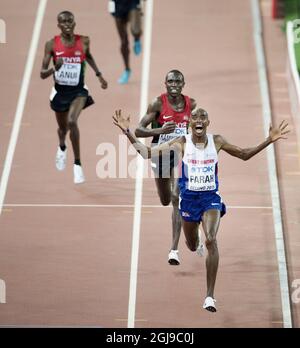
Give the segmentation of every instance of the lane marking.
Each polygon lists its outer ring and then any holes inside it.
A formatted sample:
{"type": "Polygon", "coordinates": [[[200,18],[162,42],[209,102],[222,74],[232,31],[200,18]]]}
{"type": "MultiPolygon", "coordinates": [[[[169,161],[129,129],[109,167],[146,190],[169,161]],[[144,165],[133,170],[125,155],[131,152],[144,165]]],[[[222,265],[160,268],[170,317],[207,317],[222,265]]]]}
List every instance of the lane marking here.
{"type": "Polygon", "coordinates": [[[286,79],[287,75],[285,72],[276,72],[278,73],[274,73],[273,75],[279,78],[281,78],[286,79]]]}
{"type": "MultiPolygon", "coordinates": [[[[23,122],[19,125],[24,126],[29,126],[32,124],[29,122],[23,122]]],[[[11,122],[7,122],[5,123],[4,124],[4,125],[9,127],[13,126],[13,123],[11,122]]]]}
{"type": "Polygon", "coordinates": [[[286,27],[286,33],[288,53],[287,75],[287,79],[290,101],[290,106],[292,118],[297,140],[296,147],[297,145],[298,155],[300,152],[300,145],[299,141],[300,137],[299,109],[300,105],[300,81],[299,76],[296,59],[294,44],[294,26],[292,21],[288,21],[286,27]]]}
{"type": "Polygon", "coordinates": [[[6,302],[6,284],[4,280],[2,279],[0,279],[0,304],[5,304],[6,302]]]}
{"type": "MultiPolygon", "coordinates": [[[[291,315],[288,276],[283,231],[281,211],[279,189],[277,176],[275,152],[273,145],[267,147],[267,154],[269,178],[272,202],[275,238],[276,244],[278,268],[280,284],[281,302],[283,317],[283,326],[286,328],[292,328],[292,319],[291,315]]],[[[269,125],[272,119],[267,74],[265,57],[264,52],[262,36],[262,30],[261,15],[258,0],[252,0],[253,33],[254,38],[257,62],[257,66],[259,77],[260,89],[262,101],[263,119],[265,136],[268,136],[269,125]]]]}
{"type": "Polygon", "coordinates": [[[298,154],[294,153],[286,153],[285,156],[290,157],[298,157],[298,154]]]}
{"type": "Polygon", "coordinates": [[[22,83],[21,85],[19,97],[12,130],[7,152],[4,164],[4,166],[0,182],[0,215],[1,215],[6,192],[13,159],[19,133],[26,100],[31,77],[32,71],[37,49],[44,15],[47,3],[47,0],[40,0],[37,12],[30,46],[25,67],[22,83]]]}
{"type": "MultiPolygon", "coordinates": [[[[125,318],[116,318],[115,321],[126,321],[129,319],[125,318]]],[[[135,319],[136,323],[137,321],[140,322],[146,322],[149,320],[145,319],[135,319]]]]}
{"type": "MultiPolygon", "coordinates": [[[[116,208],[120,209],[121,208],[135,208],[135,205],[112,205],[98,204],[100,205],[94,204],[4,204],[4,207],[8,207],[41,208],[63,208],[63,207],[67,208],[71,207],[72,208],[116,208]]],[[[272,206],[234,206],[226,205],[226,208],[233,209],[272,209],[272,206]]],[[[167,206],[157,205],[145,204],[140,206],[142,207],[140,208],[152,208],[171,209],[172,205],[167,206]]],[[[125,210],[124,213],[126,212],[125,210]]]]}
{"type": "Polygon", "coordinates": [[[273,89],[274,91],[275,92],[288,94],[288,90],[289,89],[280,87],[276,87],[273,89]]]}
{"type": "Polygon", "coordinates": [[[290,102],[291,102],[289,97],[277,97],[275,100],[275,102],[282,104],[282,103],[286,103],[290,104],[290,102]]]}
{"type": "MultiPolygon", "coordinates": [[[[127,328],[134,328],[135,320],[136,297],[137,279],[139,245],[141,216],[143,181],[144,159],[139,155],[137,155],[137,170],[135,186],[134,214],[133,221],[132,245],[131,258],[131,265],[129,291],[128,314],[128,319],[127,328]]],[[[151,46],[152,28],[153,4],[153,0],[148,0],[146,4],[144,20],[145,20],[144,27],[144,47],[142,67],[141,89],[140,108],[140,119],[147,112],[149,85],[150,67],[151,46]]],[[[144,138],[141,143],[145,143],[144,138]]]]}

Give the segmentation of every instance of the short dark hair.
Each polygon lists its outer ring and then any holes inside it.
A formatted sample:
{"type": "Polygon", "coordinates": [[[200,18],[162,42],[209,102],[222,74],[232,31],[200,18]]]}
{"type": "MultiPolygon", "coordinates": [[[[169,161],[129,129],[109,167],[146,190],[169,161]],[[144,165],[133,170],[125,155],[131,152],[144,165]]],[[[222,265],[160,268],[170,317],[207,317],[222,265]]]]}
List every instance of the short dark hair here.
{"type": "Polygon", "coordinates": [[[173,73],[177,75],[181,75],[183,79],[184,82],[184,76],[182,72],[176,69],[174,69],[170,71],[166,74],[166,78],[165,78],[167,81],[167,76],[171,73],[173,73]]]}
{"type": "Polygon", "coordinates": [[[197,109],[192,110],[192,114],[200,114],[200,116],[207,116],[208,118],[208,113],[205,109],[201,108],[197,108],[197,109]]]}
{"type": "Polygon", "coordinates": [[[67,10],[63,10],[65,11],[61,11],[57,16],[57,21],[59,21],[59,18],[63,15],[68,15],[73,17],[74,19],[74,14],[71,12],[67,10]]]}

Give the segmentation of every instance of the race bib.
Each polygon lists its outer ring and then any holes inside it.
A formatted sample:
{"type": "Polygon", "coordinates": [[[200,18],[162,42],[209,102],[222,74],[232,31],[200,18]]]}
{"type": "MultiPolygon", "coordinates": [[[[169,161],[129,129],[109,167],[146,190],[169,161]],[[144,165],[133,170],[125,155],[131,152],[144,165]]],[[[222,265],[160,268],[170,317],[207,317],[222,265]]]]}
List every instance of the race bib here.
{"type": "Polygon", "coordinates": [[[214,190],[216,189],[215,176],[214,174],[207,175],[191,174],[189,177],[189,185],[188,189],[192,191],[209,191],[214,190]]]}
{"type": "Polygon", "coordinates": [[[61,85],[75,86],[79,84],[80,75],[81,69],[81,64],[75,63],[64,63],[61,68],[57,71],[55,73],[55,79],[58,84],[61,85]]]}
{"type": "Polygon", "coordinates": [[[215,165],[214,160],[202,160],[196,159],[198,160],[192,160],[188,165],[188,189],[194,191],[208,191],[215,190],[216,188],[215,165]],[[202,162],[200,166],[199,162],[202,162]]]}
{"type": "Polygon", "coordinates": [[[187,134],[187,128],[185,124],[182,126],[177,126],[173,132],[168,134],[160,134],[158,144],[161,144],[171,140],[179,137],[184,136],[187,134]]]}

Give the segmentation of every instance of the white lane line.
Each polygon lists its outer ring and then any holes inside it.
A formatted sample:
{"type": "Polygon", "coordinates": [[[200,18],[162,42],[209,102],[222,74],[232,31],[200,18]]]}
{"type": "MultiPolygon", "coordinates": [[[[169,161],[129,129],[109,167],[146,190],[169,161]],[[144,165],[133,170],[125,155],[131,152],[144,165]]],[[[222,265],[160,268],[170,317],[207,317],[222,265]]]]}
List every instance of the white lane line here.
{"type": "Polygon", "coordinates": [[[22,119],[29,86],[33,67],[34,61],[36,54],[39,39],[44,15],[47,3],[47,0],[40,0],[37,12],[30,46],[25,68],[18,101],[12,130],[3,170],[0,182],[0,215],[1,215],[9,178],[10,173],[15,150],[17,142],[22,119]]]}
{"type": "MultiPolygon", "coordinates": [[[[279,274],[283,319],[283,326],[286,328],[292,328],[292,319],[291,315],[289,291],[287,267],[282,223],[281,210],[276,167],[276,160],[273,144],[267,148],[268,169],[273,211],[274,228],[276,244],[278,268],[279,274]]],[[[260,9],[258,0],[252,0],[253,31],[254,37],[257,62],[262,102],[264,127],[265,135],[268,136],[269,132],[269,125],[272,121],[269,95],[268,82],[266,70],[266,65],[262,37],[262,30],[260,9]]]]}
{"type": "MultiPolygon", "coordinates": [[[[76,208],[119,208],[117,209],[124,208],[135,208],[135,205],[132,204],[128,205],[127,204],[121,205],[112,205],[98,204],[100,205],[94,204],[4,204],[4,207],[8,207],[35,208],[69,208],[67,207],[76,208]]],[[[227,205],[226,208],[233,209],[272,209],[272,206],[233,206],[227,205]]],[[[167,208],[171,209],[173,205],[166,206],[158,205],[154,205],[148,204],[150,205],[140,205],[141,208],[152,208],[167,209],[167,208]]]]}
{"type": "MultiPolygon", "coordinates": [[[[140,155],[137,155],[137,171],[135,187],[135,198],[134,207],[133,228],[132,241],[131,262],[130,281],[129,290],[128,319],[127,328],[134,328],[135,322],[136,294],[137,282],[138,260],[139,249],[140,229],[141,215],[142,199],[143,179],[144,161],[140,155]]],[[[150,74],[151,39],[152,33],[153,0],[147,0],[146,5],[145,14],[144,18],[145,22],[144,27],[144,44],[141,86],[140,111],[140,118],[146,113],[148,101],[149,78],[150,74]]]]}

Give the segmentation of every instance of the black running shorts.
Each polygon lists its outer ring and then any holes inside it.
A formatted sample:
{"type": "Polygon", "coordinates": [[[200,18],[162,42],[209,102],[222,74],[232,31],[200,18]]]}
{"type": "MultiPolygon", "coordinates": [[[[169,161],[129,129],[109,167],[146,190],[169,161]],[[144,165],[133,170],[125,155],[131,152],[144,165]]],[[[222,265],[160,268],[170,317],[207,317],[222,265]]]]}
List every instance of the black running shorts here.
{"type": "Polygon", "coordinates": [[[132,10],[139,7],[140,0],[114,0],[115,2],[115,11],[112,15],[119,18],[126,18],[131,10],[132,10]]]}
{"type": "Polygon", "coordinates": [[[72,102],[78,97],[87,97],[85,105],[83,109],[95,103],[92,97],[88,94],[88,90],[84,88],[72,89],[57,91],[54,86],[53,88],[50,97],[50,108],[56,112],[67,112],[69,109],[72,102]]]}

